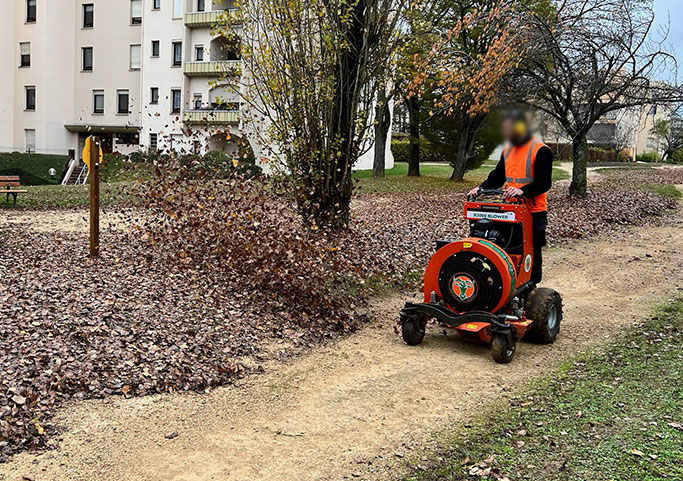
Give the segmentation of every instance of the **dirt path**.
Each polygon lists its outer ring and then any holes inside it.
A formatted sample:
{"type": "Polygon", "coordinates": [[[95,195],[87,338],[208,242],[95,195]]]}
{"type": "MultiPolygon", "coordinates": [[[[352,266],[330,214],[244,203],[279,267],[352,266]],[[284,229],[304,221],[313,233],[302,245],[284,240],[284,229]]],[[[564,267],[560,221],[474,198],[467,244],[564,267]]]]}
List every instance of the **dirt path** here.
{"type": "Polygon", "coordinates": [[[111,398],[80,403],[64,410],[56,421],[69,428],[58,450],[38,457],[23,453],[0,467],[0,479],[19,480],[26,474],[35,480],[288,480],[337,480],[356,475],[359,479],[386,478],[397,457],[428,441],[430,433],[446,424],[466,421],[477,408],[524,382],[529,375],[540,375],[580,348],[607,340],[645,315],[649,305],[683,286],[683,220],[680,214],[668,226],[629,229],[626,233],[548,251],[546,284],[564,293],[565,319],[559,339],[552,347],[521,343],[512,365],[496,365],[487,348],[464,343],[452,335],[445,337],[433,327],[420,347],[407,347],[392,330],[405,295],[382,300],[376,307],[378,322],[335,345],[324,347],[284,365],[272,365],[263,375],[240,381],[237,386],[218,389],[208,394],[166,395],[132,399],[111,398]]]}
{"type": "MultiPolygon", "coordinates": [[[[626,169],[629,165],[633,167],[633,164],[625,164],[622,166],[615,165],[601,166],[593,166],[587,168],[587,175],[588,179],[597,179],[601,177],[601,171],[605,169],[626,169]]],[[[553,166],[565,171],[571,175],[573,170],[572,162],[568,161],[554,162],[553,166]]],[[[660,164],[653,166],[646,163],[641,163],[640,166],[644,167],[649,167],[653,169],[676,168],[683,168],[681,165],[667,164],[666,165],[660,164]]]]}

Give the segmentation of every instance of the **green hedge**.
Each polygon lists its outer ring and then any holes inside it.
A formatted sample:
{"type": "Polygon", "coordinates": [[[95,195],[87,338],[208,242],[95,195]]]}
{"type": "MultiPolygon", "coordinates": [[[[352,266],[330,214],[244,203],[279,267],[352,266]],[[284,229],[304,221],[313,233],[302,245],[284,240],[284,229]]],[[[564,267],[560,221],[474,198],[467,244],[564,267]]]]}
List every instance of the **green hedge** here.
{"type": "Polygon", "coordinates": [[[646,153],[638,154],[635,159],[639,162],[646,162],[650,163],[655,162],[659,162],[660,159],[659,156],[656,152],[649,152],[651,153],[646,153]]]}
{"type": "MultiPolygon", "coordinates": [[[[434,151],[433,147],[427,142],[421,139],[420,144],[420,162],[448,162],[448,159],[444,156],[434,151]]],[[[399,139],[397,140],[392,140],[391,145],[391,149],[394,156],[394,160],[397,162],[408,162],[409,158],[409,140],[405,139],[399,139]]]]}
{"type": "Polygon", "coordinates": [[[0,175],[18,175],[22,185],[35,185],[56,184],[60,183],[63,173],[68,161],[68,156],[28,153],[13,152],[9,153],[0,153],[0,175]],[[50,168],[54,168],[56,172],[55,179],[51,179],[48,172],[50,168]]]}

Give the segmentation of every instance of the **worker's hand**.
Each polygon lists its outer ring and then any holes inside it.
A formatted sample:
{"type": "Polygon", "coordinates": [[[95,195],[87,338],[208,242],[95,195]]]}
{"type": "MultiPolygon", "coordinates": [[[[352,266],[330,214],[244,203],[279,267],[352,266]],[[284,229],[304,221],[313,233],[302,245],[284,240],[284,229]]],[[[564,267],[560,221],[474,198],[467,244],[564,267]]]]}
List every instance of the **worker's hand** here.
{"type": "Polygon", "coordinates": [[[509,199],[523,196],[524,193],[521,189],[510,186],[505,190],[504,195],[505,199],[509,199]]]}
{"type": "Polygon", "coordinates": [[[479,193],[480,187],[475,187],[467,194],[469,198],[470,197],[474,197],[479,193]]]}

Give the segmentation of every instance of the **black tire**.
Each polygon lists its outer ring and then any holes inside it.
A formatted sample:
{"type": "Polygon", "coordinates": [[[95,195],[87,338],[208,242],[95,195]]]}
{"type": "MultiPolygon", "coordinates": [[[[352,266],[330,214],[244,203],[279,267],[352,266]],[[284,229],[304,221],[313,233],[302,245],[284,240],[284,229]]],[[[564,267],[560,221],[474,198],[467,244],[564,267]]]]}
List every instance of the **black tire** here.
{"type": "Polygon", "coordinates": [[[526,317],[533,321],[532,326],[525,337],[533,342],[542,343],[553,343],[558,335],[562,318],[562,300],[560,294],[555,290],[548,288],[535,288],[529,295],[525,305],[526,317]]]}
{"type": "Polygon", "coordinates": [[[426,322],[418,317],[406,317],[401,317],[402,329],[402,336],[404,341],[409,345],[413,346],[418,345],[423,341],[426,330],[426,322]]]}
{"type": "Polygon", "coordinates": [[[494,360],[498,363],[508,363],[513,360],[516,349],[516,343],[514,339],[511,346],[507,336],[497,335],[493,338],[492,347],[492,355],[494,360]]]}

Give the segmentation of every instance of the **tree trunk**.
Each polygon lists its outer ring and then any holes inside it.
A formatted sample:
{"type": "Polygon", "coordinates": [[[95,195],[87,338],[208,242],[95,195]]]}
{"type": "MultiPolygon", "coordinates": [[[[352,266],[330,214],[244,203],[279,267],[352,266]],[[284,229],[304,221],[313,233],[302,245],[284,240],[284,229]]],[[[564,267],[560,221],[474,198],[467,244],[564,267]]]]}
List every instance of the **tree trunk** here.
{"type": "Polygon", "coordinates": [[[391,121],[391,114],[389,104],[385,91],[382,87],[379,91],[375,113],[375,126],[374,130],[375,136],[373,171],[372,176],[376,178],[385,178],[386,148],[386,143],[391,121]]]}
{"type": "Polygon", "coordinates": [[[588,147],[585,133],[574,136],[572,144],[573,169],[572,176],[572,180],[569,189],[570,195],[583,196],[587,193],[587,159],[588,147]]]}
{"type": "Polygon", "coordinates": [[[456,152],[456,156],[453,171],[449,180],[456,182],[463,182],[467,160],[471,150],[467,147],[472,144],[469,141],[469,134],[465,128],[459,136],[456,152]]]}
{"type": "Polygon", "coordinates": [[[353,6],[344,37],[348,42],[348,46],[341,49],[336,71],[333,120],[330,126],[330,138],[339,139],[338,153],[333,160],[327,160],[320,165],[330,162],[328,171],[321,180],[319,172],[308,176],[310,185],[305,185],[308,190],[304,194],[304,206],[300,208],[306,221],[317,226],[338,230],[348,228],[350,216],[350,204],[353,186],[352,177],[352,167],[358,157],[357,147],[352,140],[356,128],[357,94],[360,88],[358,71],[360,63],[359,52],[363,52],[363,42],[367,39],[364,34],[366,18],[367,0],[358,0],[353,6]]]}
{"type": "Polygon", "coordinates": [[[420,138],[419,119],[419,104],[417,99],[414,95],[407,99],[407,105],[409,117],[409,149],[408,176],[420,176],[420,170],[419,166],[420,156],[420,147],[419,142],[420,138]]]}
{"type": "Polygon", "coordinates": [[[453,165],[453,171],[449,180],[456,182],[460,182],[464,180],[464,175],[467,169],[467,162],[473,150],[476,136],[479,129],[485,120],[485,116],[476,116],[475,118],[467,117],[459,136],[455,159],[453,165]]]}

